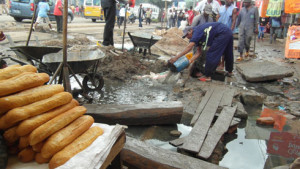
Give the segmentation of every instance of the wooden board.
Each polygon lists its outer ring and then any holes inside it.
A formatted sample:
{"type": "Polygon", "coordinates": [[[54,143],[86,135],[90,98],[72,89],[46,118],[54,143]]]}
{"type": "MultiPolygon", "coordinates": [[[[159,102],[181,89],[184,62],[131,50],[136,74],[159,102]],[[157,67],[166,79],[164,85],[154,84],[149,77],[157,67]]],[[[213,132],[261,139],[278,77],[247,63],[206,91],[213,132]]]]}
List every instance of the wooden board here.
{"type": "Polygon", "coordinates": [[[233,96],[234,98],[235,89],[231,89],[227,87],[226,88],[224,94],[220,103],[219,106],[223,107],[224,106],[231,106],[232,104],[233,96]]]}
{"type": "Polygon", "coordinates": [[[198,107],[197,108],[195,113],[192,119],[190,124],[192,125],[190,126],[194,126],[194,125],[198,119],[204,108],[208,102],[211,96],[214,91],[214,89],[212,86],[206,93],[204,97],[202,99],[198,107]]]}
{"type": "Polygon", "coordinates": [[[191,157],[175,152],[167,150],[157,147],[153,146],[142,141],[137,140],[130,137],[127,137],[125,146],[121,152],[121,158],[125,166],[130,166],[129,168],[155,169],[161,168],[166,169],[179,169],[177,168],[186,169],[221,169],[225,168],[214,164],[209,163],[205,161],[191,157]]]}
{"type": "Polygon", "coordinates": [[[87,114],[95,118],[95,122],[100,123],[112,124],[112,125],[116,124],[129,125],[147,125],[170,124],[176,124],[180,122],[183,112],[183,107],[182,102],[174,101],[169,102],[151,103],[140,104],[128,105],[107,105],[87,104],[83,105],[87,108],[87,114]]]}
{"type": "Polygon", "coordinates": [[[225,90],[225,88],[223,87],[215,87],[214,91],[211,97],[203,110],[203,111],[196,122],[192,130],[185,141],[181,147],[183,149],[190,152],[197,153],[199,152],[202,145],[209,129],[214,117],[222,97],[225,90]]]}
{"type": "Polygon", "coordinates": [[[202,147],[201,148],[199,154],[198,152],[198,156],[202,158],[207,159],[211,156],[212,153],[218,143],[220,139],[223,135],[228,129],[235,113],[237,107],[231,107],[225,106],[221,112],[221,113],[217,120],[209,131],[205,140],[202,147]]]}
{"type": "Polygon", "coordinates": [[[119,137],[111,149],[109,154],[108,155],[106,159],[103,163],[100,169],[106,169],[109,165],[113,165],[110,167],[116,169],[120,169],[122,168],[122,164],[120,159],[118,158],[116,158],[120,153],[124,146],[126,141],[126,136],[124,131],[119,137]]]}
{"type": "MultiPolygon", "coordinates": [[[[170,144],[176,147],[181,146],[184,142],[184,141],[187,136],[184,136],[186,137],[182,137],[171,141],[169,141],[169,145],[170,144]]],[[[230,128],[231,127],[238,125],[240,123],[241,119],[237,118],[234,117],[231,122],[230,124],[230,128]]]]}

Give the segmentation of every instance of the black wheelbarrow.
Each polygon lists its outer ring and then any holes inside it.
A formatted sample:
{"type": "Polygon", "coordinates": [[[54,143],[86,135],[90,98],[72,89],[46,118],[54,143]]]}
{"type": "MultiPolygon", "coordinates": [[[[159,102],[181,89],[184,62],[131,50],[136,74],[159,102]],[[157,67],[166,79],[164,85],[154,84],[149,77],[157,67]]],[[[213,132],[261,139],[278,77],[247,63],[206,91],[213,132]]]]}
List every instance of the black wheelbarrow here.
{"type": "MultiPolygon", "coordinates": [[[[44,55],[51,53],[55,53],[59,52],[62,48],[60,47],[56,47],[38,46],[13,46],[15,47],[10,47],[12,51],[13,51],[17,54],[16,55],[23,59],[27,61],[38,68],[39,72],[45,72],[51,75],[52,73],[42,61],[44,55]]],[[[20,60],[19,63],[22,63],[20,60]]]]}
{"type": "MultiPolygon", "coordinates": [[[[104,87],[104,82],[103,78],[101,74],[97,72],[97,69],[99,65],[100,61],[100,59],[104,57],[106,55],[99,49],[95,49],[97,50],[88,50],[73,52],[72,51],[68,52],[68,56],[67,61],[68,64],[72,74],[78,74],[84,76],[82,83],[82,87],[86,90],[90,91],[91,90],[100,90],[104,87]]],[[[47,54],[43,57],[42,62],[47,65],[47,66],[53,73],[57,70],[59,66],[62,66],[63,58],[63,51],[56,53],[47,54]]]]}
{"type": "Polygon", "coordinates": [[[133,33],[128,32],[128,34],[134,46],[134,50],[133,50],[134,52],[136,48],[139,48],[139,52],[140,54],[143,50],[144,48],[144,55],[146,55],[147,48],[151,56],[151,46],[153,45],[161,39],[162,37],[146,33],[139,32],[133,33]]]}

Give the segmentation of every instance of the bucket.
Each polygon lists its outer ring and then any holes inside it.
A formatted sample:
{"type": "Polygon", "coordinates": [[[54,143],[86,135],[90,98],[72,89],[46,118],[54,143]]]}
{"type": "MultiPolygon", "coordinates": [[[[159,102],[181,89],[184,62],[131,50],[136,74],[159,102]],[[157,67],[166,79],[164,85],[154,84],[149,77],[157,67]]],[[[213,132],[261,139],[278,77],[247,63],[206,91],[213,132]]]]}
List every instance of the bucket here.
{"type": "Polygon", "coordinates": [[[176,67],[176,71],[179,72],[186,68],[189,64],[189,59],[185,56],[183,56],[180,58],[175,62],[174,63],[173,65],[176,67]]]}

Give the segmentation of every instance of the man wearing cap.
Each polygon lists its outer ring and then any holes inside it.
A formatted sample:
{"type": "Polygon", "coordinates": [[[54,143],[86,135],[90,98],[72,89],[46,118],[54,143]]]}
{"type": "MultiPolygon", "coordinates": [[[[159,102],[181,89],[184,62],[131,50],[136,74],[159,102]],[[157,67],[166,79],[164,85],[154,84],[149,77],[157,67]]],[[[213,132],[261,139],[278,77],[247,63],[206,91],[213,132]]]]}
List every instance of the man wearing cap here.
{"type": "MultiPolygon", "coordinates": [[[[215,71],[218,65],[222,55],[224,55],[225,64],[225,68],[229,76],[233,75],[232,74],[233,66],[233,40],[232,31],[225,25],[221,23],[216,22],[208,23],[194,27],[186,27],[183,32],[183,38],[187,37],[190,41],[188,46],[184,50],[174,57],[169,60],[170,63],[174,63],[178,59],[186,54],[191,51],[191,49],[195,46],[198,48],[197,51],[189,61],[189,63],[194,63],[195,60],[200,58],[201,53],[206,53],[206,57],[205,66],[204,76],[200,77],[199,80],[204,81],[211,81],[211,76],[215,71]]],[[[190,66],[190,71],[190,75],[199,77],[201,73],[194,73],[191,69],[194,66],[190,66]]]]}
{"type": "Polygon", "coordinates": [[[210,4],[212,7],[213,15],[214,17],[213,18],[215,22],[218,18],[220,6],[219,2],[216,0],[202,0],[202,1],[198,3],[198,4],[195,8],[194,10],[199,12],[202,13],[204,12],[205,5],[210,4]]]}
{"type": "Polygon", "coordinates": [[[244,6],[241,10],[237,19],[237,25],[239,28],[239,40],[238,51],[240,52],[240,56],[237,59],[237,61],[242,61],[243,59],[243,53],[244,49],[246,50],[245,57],[246,59],[249,55],[249,52],[251,41],[254,31],[257,32],[258,30],[258,23],[259,19],[258,10],[257,8],[251,5],[251,0],[244,0],[244,6]]]}
{"type": "Polygon", "coordinates": [[[211,16],[213,12],[212,11],[212,6],[209,4],[207,4],[204,9],[204,12],[203,13],[196,16],[195,16],[191,25],[192,27],[204,24],[204,23],[213,22],[213,18],[211,16]]]}

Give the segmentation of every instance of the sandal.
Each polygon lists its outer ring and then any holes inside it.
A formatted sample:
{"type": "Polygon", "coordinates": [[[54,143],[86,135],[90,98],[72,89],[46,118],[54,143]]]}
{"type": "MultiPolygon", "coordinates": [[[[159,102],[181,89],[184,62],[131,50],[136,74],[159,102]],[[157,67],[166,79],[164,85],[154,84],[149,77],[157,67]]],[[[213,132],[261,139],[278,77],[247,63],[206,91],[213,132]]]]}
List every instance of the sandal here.
{"type": "Polygon", "coordinates": [[[204,77],[203,76],[203,74],[199,72],[198,72],[194,75],[198,78],[204,77]]]}
{"type": "Polygon", "coordinates": [[[211,78],[205,77],[202,77],[200,78],[197,79],[204,82],[211,82],[213,80],[211,78]]]}
{"type": "Polygon", "coordinates": [[[241,57],[239,57],[235,60],[239,62],[244,60],[243,59],[242,57],[241,57]]]}
{"type": "Polygon", "coordinates": [[[226,75],[227,77],[231,77],[234,76],[232,72],[231,73],[227,72],[226,75]]]}
{"type": "Polygon", "coordinates": [[[245,52],[245,57],[249,57],[249,52],[245,52]]]}

